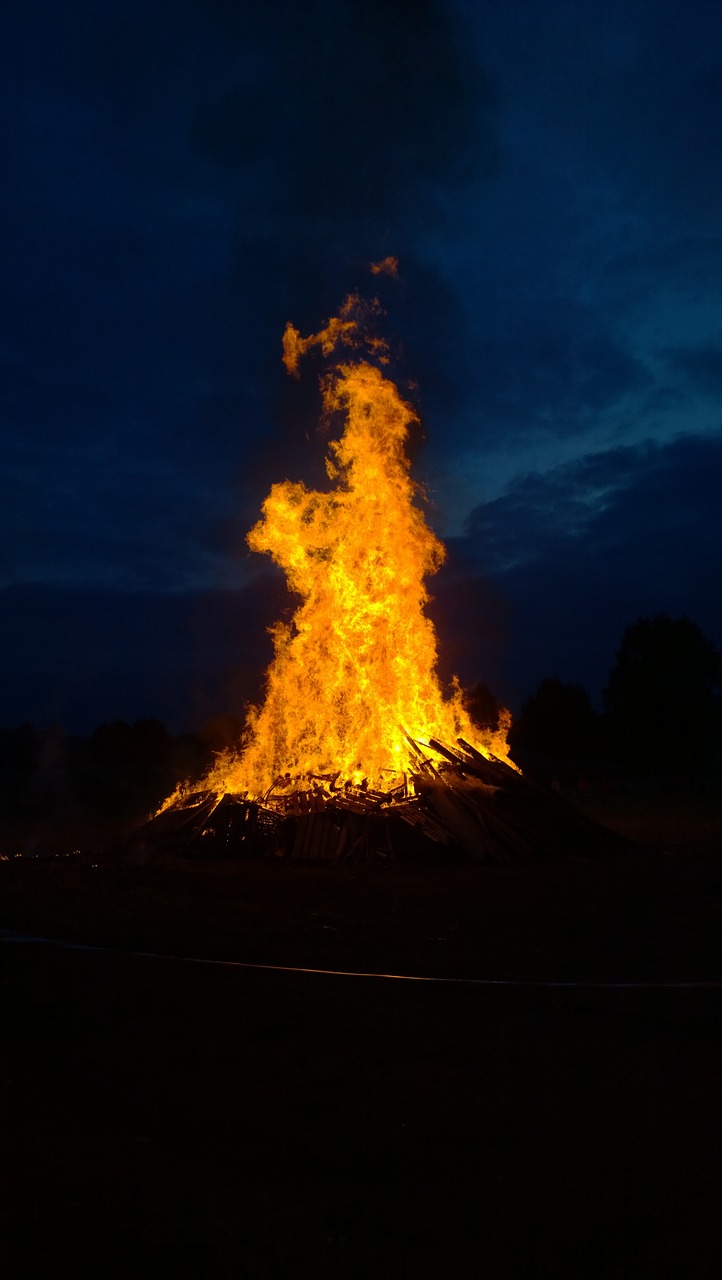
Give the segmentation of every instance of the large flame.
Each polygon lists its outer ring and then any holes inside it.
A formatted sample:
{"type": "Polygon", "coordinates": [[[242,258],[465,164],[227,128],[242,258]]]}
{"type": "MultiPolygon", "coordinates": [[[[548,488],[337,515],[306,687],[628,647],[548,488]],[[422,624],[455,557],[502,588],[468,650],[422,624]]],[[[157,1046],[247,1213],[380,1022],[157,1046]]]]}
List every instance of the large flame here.
{"type": "MultiPolygon", "coordinates": [[[[420,490],[411,478],[406,444],[418,418],[392,381],[365,359],[338,365],[323,384],[325,411],[342,411],[346,422],[341,438],[331,442],[326,465],[331,487],[325,493],[288,480],[274,485],[247,540],[253,551],[268,553],[284,569],[290,590],[302,599],[290,623],[278,622],[272,629],[275,655],[266,677],[265,701],[249,713],[244,744],[238,755],[221,755],[206,784],[216,790],[261,797],[281,776],[340,775],[337,780],[388,788],[394,777],[418,769],[418,757],[409,738],[427,745],[431,737],[454,744],[460,735],[484,753],[507,759],[505,722],[496,735],[482,739],[465,710],[458,685],[445,698],[436,673],[437,650],[434,626],[423,610],[429,599],[424,581],[444,561],[444,546],[429,528],[420,507],[420,490]]],[[[300,357],[314,344],[328,355],[337,344],[359,345],[359,299],[351,298],[322,331],[305,339],[289,324],[284,337],[284,361],[295,374],[300,357]]],[[[369,347],[385,363],[386,347],[374,338],[369,347]]]]}

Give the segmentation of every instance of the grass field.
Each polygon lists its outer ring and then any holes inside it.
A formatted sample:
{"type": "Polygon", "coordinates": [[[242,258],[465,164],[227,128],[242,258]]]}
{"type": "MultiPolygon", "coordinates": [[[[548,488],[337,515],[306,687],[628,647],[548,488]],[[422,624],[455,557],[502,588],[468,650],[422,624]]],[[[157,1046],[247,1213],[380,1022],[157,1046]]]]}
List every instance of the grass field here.
{"type": "MultiPolygon", "coordinates": [[[[309,865],[270,861],[205,864],[180,860],[142,866],[86,847],[82,856],[0,862],[0,929],[99,947],[83,950],[14,941],[1,944],[2,997],[3,1273],[14,1277],[62,1271],[97,1277],[447,1276],[538,1277],[717,1276],[722,1262],[719,1198],[722,1169],[722,987],[664,987],[656,983],[722,980],[722,823],[719,800],[656,796],[606,799],[597,815],[640,842],[630,857],[539,866],[309,865]],[[502,979],[513,985],[417,982],[199,964],[187,957],[281,966],[447,978],[502,979]],[[605,981],[653,984],[605,988],[605,981]]],[[[45,846],[63,852],[57,830],[45,846]]]]}

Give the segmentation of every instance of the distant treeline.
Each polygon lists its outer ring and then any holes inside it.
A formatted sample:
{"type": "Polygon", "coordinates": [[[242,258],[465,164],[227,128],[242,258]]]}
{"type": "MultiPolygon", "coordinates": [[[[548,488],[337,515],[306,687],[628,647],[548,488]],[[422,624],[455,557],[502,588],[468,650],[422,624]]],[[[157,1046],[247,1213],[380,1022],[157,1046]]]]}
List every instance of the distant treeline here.
{"type": "Polygon", "coordinates": [[[58,724],[39,732],[30,724],[0,731],[0,818],[47,817],[76,810],[96,812],[101,815],[134,818],[152,812],[180,780],[203,778],[217,753],[239,742],[243,723],[233,715],[215,720],[197,732],[172,735],[158,719],[140,719],[131,724],[121,720],[102,724],[89,736],[67,735],[58,724]]]}
{"type": "MultiPolygon", "coordinates": [[[[564,683],[555,676],[544,678],[514,720],[510,736],[511,755],[522,765],[569,778],[586,770],[620,776],[695,777],[715,763],[722,764],[722,660],[713,643],[705,637],[697,625],[685,617],[673,619],[663,614],[639,619],[626,628],[604,691],[602,712],[595,711],[587,692],[581,685],[564,683]]],[[[480,724],[494,724],[500,704],[486,686],[480,684],[466,696],[470,712],[480,724]]]]}
{"type": "MultiPolygon", "coordinates": [[[[607,683],[602,711],[597,713],[583,687],[552,677],[545,678],[514,720],[510,736],[511,754],[524,768],[548,781],[577,782],[583,775],[627,777],[640,776],[694,777],[722,758],[722,661],[713,644],[686,617],[674,620],[662,615],[639,620],[626,629],[607,683]]],[[[218,752],[239,746],[244,725],[236,716],[217,719],[196,732],[173,736],[157,718],[103,723],[88,737],[68,735],[57,725],[38,732],[30,723],[0,731],[0,818],[48,817],[80,811],[133,819],[153,811],[180,781],[203,779],[218,752]]],[[[467,708],[479,726],[495,725],[502,705],[488,687],[480,683],[466,693],[467,708]]]]}

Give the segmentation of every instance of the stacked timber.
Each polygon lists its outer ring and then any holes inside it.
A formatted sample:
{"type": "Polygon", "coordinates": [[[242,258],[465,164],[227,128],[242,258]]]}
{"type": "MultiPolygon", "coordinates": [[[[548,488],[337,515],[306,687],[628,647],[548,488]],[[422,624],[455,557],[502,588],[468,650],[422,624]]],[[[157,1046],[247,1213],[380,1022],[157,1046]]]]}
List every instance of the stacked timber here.
{"type": "Polygon", "coordinates": [[[294,859],[336,861],[408,859],[481,860],[500,862],[609,855],[630,848],[624,840],[579,812],[555,792],[532,783],[505,762],[484,756],[462,738],[454,746],[432,739],[425,745],[408,738],[415,762],[414,769],[386,791],[339,782],[338,774],[293,779],[288,775],[278,779],[260,800],[205,791],[185,798],[147,823],[141,838],[146,845],[190,856],[239,857],[269,855],[294,859]]]}

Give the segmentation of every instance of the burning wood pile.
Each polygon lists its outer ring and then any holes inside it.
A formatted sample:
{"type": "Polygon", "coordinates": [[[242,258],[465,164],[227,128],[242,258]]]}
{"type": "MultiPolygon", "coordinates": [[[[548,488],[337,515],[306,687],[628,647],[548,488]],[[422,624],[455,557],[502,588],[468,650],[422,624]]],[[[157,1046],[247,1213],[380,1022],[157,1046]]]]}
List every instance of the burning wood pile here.
{"type": "Polygon", "coordinates": [[[462,738],[454,749],[434,740],[429,751],[409,738],[417,759],[417,770],[387,791],[340,781],[339,774],[292,780],[289,775],[279,778],[258,801],[205,789],[192,793],[154,817],[143,832],[143,841],[154,849],[180,852],[189,857],[239,858],[263,855],[304,860],[355,861],[400,859],[503,862],[607,855],[627,848],[623,840],[584,816],[553,792],[533,784],[502,761],[486,758],[462,738]]]}
{"type": "MultiPolygon", "coordinates": [[[[588,842],[596,843],[588,825],[558,799],[526,783],[508,755],[506,737],[511,717],[505,712],[495,733],[482,733],[469,718],[458,684],[445,696],[438,680],[436,635],[424,608],[429,600],[424,581],[444,560],[444,547],[425,522],[422,490],[411,480],[406,445],[419,420],[381,368],[390,363],[387,346],[369,327],[381,308],[352,296],[320,332],[304,338],[289,324],[284,335],[284,364],[296,376],[300,358],[313,347],[330,357],[340,346],[372,357],[334,364],[321,380],[325,422],[344,421],[341,437],[330,442],[326,467],[331,487],[323,493],[287,480],[273,486],[247,542],[252,550],[268,553],[286,572],[289,588],[301,601],[291,620],[272,627],[275,657],[267,673],[264,703],[249,712],[244,740],[237,752],[223,753],[199,787],[180,786],[150,823],[146,835],[154,843],[218,853],[267,852],[298,858],[346,859],[446,852],[496,860],[579,849],[581,826],[588,842]]],[[[374,268],[395,271],[393,259],[374,268]]]]}

